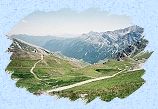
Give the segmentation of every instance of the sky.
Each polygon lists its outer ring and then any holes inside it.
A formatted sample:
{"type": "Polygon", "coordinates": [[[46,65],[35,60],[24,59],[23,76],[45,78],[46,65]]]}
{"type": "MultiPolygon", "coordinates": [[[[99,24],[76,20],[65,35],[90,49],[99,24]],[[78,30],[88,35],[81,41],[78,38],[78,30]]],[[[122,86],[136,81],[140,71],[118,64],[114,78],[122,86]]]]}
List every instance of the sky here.
{"type": "Polygon", "coordinates": [[[109,0],[84,0],[86,1],[81,0],[77,2],[77,6],[73,4],[76,3],[76,0],[70,0],[69,2],[65,0],[60,1],[56,0],[52,3],[51,0],[33,0],[29,3],[28,0],[1,0],[2,2],[0,5],[1,16],[0,20],[1,24],[0,35],[3,37],[0,37],[0,57],[1,55],[0,64],[0,109],[157,109],[158,103],[158,81],[157,76],[158,78],[158,72],[157,74],[158,69],[156,60],[158,60],[158,42],[157,44],[158,38],[157,36],[158,32],[158,19],[157,0],[109,0]],[[17,20],[19,20],[27,14],[38,9],[45,11],[50,10],[48,11],[59,9],[67,6],[76,11],[79,7],[80,11],[89,7],[99,7],[105,10],[109,10],[114,13],[120,14],[124,13],[132,17],[134,23],[145,28],[145,38],[149,39],[149,44],[148,49],[154,50],[153,54],[146,63],[144,67],[146,71],[143,77],[146,82],[141,88],[129,96],[123,99],[115,99],[110,102],[106,102],[96,99],[92,102],[86,105],[82,100],[77,100],[73,102],[65,98],[56,99],[51,96],[35,96],[31,94],[24,89],[16,87],[15,83],[5,71],[6,66],[10,63],[10,53],[6,52],[7,48],[9,47],[11,43],[5,36],[6,32],[11,29],[11,28],[17,20]]]}
{"type": "Polygon", "coordinates": [[[132,23],[130,17],[123,15],[112,15],[105,11],[101,11],[97,9],[92,9],[94,8],[79,12],[73,11],[69,9],[64,9],[57,11],[46,12],[36,11],[20,20],[19,23],[14,26],[8,34],[10,35],[15,34],[25,34],[37,36],[53,35],[58,36],[77,36],[81,34],[91,32],[89,31],[101,32],[110,31],[118,29],[127,27],[132,25],[132,23]]]}

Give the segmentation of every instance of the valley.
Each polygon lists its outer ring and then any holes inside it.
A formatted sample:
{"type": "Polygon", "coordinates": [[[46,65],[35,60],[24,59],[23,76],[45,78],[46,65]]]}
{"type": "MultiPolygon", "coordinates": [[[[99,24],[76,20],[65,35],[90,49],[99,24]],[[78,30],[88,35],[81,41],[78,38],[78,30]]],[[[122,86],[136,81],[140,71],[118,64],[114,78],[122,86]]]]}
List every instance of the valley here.
{"type": "MultiPolygon", "coordinates": [[[[131,29],[127,28],[123,31],[124,30],[118,30],[109,33],[116,35],[121,34],[125,35],[118,37],[122,37],[108,44],[104,44],[107,37],[104,39],[102,44],[96,44],[96,33],[91,36],[86,40],[84,39],[88,37],[81,38],[85,44],[76,42],[77,41],[75,38],[75,43],[72,43],[72,46],[68,45],[75,49],[87,47],[84,51],[83,48],[78,54],[75,50],[71,49],[70,50],[77,53],[74,56],[80,55],[82,52],[85,56],[85,51],[89,49],[91,50],[90,54],[97,56],[99,55],[95,53],[97,49],[97,52],[102,58],[98,58],[88,55],[85,59],[81,59],[68,56],[58,52],[54,52],[39,45],[35,43],[30,43],[24,40],[17,38],[13,37],[11,38],[13,42],[8,50],[8,51],[12,53],[11,57],[11,61],[7,67],[6,71],[11,74],[11,78],[16,81],[16,86],[25,89],[30,92],[37,95],[43,94],[56,95],[59,97],[66,97],[71,100],[75,100],[81,98],[88,103],[97,97],[105,101],[110,101],[116,97],[120,98],[124,98],[128,96],[142,86],[146,82],[141,78],[145,71],[142,67],[143,63],[149,58],[152,53],[151,51],[143,51],[149,41],[143,39],[142,32],[143,29],[138,27],[132,27],[131,29]],[[95,62],[87,61],[93,59],[95,60],[95,62]],[[134,30],[139,33],[133,33],[134,30]],[[104,57],[105,55],[108,56],[110,57],[104,57]],[[78,45],[75,48],[74,45],[78,45]],[[101,45],[104,48],[100,48],[101,45]],[[96,49],[90,49],[91,47],[96,49]],[[107,51],[102,53],[101,51],[107,51]],[[122,40],[118,43],[116,42],[122,40]],[[83,44],[85,46],[80,46],[83,44]]],[[[106,33],[102,33],[102,35],[97,36],[102,39],[106,33]]],[[[106,34],[109,34],[107,31],[106,34]]],[[[54,43],[50,47],[54,45],[54,43]]]]}
{"type": "Polygon", "coordinates": [[[26,42],[39,46],[48,50],[52,52],[57,52],[65,56],[73,58],[87,62],[91,64],[97,63],[102,60],[115,59],[120,59],[124,57],[125,55],[129,56],[130,55],[134,55],[144,50],[144,49],[148,43],[149,42],[145,39],[143,34],[144,30],[143,28],[136,25],[134,25],[123,29],[119,29],[114,31],[101,32],[97,32],[91,31],[88,33],[81,34],[81,35],[77,37],[69,38],[50,36],[33,36],[20,34],[18,35],[13,35],[9,37],[11,37],[20,39],[25,41],[26,42]]]}

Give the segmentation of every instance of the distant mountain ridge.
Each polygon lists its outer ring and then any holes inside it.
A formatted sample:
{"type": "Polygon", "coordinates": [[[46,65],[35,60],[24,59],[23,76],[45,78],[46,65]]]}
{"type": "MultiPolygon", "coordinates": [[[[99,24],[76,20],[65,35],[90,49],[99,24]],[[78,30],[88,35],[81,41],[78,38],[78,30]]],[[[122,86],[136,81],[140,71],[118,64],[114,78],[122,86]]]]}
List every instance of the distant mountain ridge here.
{"type": "Polygon", "coordinates": [[[47,36],[39,36],[41,37],[22,35],[15,35],[10,37],[18,38],[30,43],[40,46],[53,52],[59,52],[66,56],[73,58],[80,59],[87,62],[92,64],[105,59],[117,59],[119,60],[127,56],[131,56],[136,54],[141,51],[145,48],[148,42],[144,37],[143,34],[144,30],[143,28],[136,25],[125,28],[113,31],[101,32],[94,32],[92,31],[86,34],[82,34],[81,36],[73,38],[66,38],[47,36]]]}

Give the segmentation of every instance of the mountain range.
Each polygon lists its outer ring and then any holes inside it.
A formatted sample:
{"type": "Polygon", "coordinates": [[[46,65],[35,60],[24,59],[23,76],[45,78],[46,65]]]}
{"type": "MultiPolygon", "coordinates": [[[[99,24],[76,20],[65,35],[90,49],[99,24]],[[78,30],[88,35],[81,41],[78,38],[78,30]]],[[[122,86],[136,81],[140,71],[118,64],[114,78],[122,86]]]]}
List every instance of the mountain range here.
{"type": "Polygon", "coordinates": [[[82,60],[91,64],[96,63],[102,60],[111,59],[115,59],[120,60],[128,56],[132,56],[138,53],[144,49],[148,43],[149,42],[145,39],[143,34],[144,30],[143,28],[136,25],[121,29],[119,29],[114,31],[98,32],[94,32],[92,31],[88,33],[80,35],[81,36],[71,38],[67,38],[52,36],[34,36],[21,34],[17,35],[13,35],[9,37],[20,39],[27,42],[44,48],[52,52],[56,52],[60,53],[65,56],[77,59],[82,60]]]}

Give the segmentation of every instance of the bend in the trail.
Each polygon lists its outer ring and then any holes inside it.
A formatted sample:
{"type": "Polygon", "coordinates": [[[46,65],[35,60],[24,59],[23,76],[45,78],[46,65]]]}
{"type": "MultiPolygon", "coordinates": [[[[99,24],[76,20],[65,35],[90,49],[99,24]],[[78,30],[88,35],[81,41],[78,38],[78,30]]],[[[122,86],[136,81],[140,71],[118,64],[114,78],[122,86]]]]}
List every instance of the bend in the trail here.
{"type": "Polygon", "coordinates": [[[30,71],[34,76],[36,79],[41,80],[43,80],[37,77],[37,76],[33,71],[37,64],[43,60],[44,58],[43,54],[41,52],[41,59],[36,62],[30,70],[30,71]]]}

